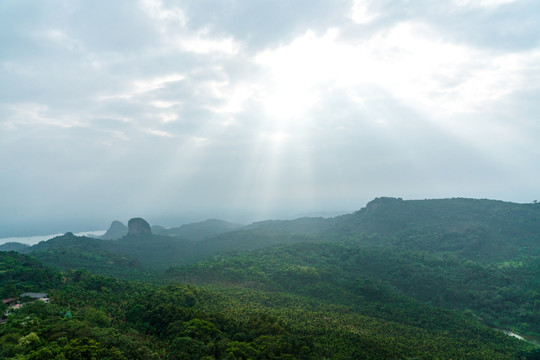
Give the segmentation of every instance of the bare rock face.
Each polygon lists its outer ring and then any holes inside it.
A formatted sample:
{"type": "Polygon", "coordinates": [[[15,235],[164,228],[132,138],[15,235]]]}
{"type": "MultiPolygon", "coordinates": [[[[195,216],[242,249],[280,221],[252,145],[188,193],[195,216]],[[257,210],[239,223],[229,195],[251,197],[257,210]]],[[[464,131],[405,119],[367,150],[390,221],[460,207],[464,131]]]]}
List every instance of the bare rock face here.
{"type": "Polygon", "coordinates": [[[133,218],[129,220],[128,225],[128,236],[139,236],[148,235],[152,234],[151,228],[148,222],[141,218],[133,218]]]}

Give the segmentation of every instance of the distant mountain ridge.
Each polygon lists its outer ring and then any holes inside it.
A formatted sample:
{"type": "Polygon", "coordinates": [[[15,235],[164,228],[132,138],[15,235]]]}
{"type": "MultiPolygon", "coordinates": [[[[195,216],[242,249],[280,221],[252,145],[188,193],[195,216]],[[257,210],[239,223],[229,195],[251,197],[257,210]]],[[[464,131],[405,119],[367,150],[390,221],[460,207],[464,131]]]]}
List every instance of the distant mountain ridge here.
{"type": "Polygon", "coordinates": [[[174,227],[169,229],[161,230],[160,234],[179,237],[190,240],[197,241],[241,228],[241,224],[232,223],[216,219],[209,219],[207,220],[183,225],[179,227],[174,227]]]}
{"type": "MultiPolygon", "coordinates": [[[[102,255],[109,254],[113,259],[121,255],[133,263],[162,268],[169,266],[191,263],[220,252],[261,249],[268,246],[292,244],[302,242],[336,242],[353,240],[365,246],[391,246],[401,249],[411,249],[452,254],[475,260],[499,260],[518,257],[522,251],[540,255],[540,204],[519,204],[493,200],[464,199],[404,200],[397,198],[380,197],[375,199],[356,212],[331,218],[301,218],[293,220],[272,220],[257,222],[246,226],[213,219],[169,229],[154,226],[158,233],[154,235],[146,220],[145,229],[138,240],[131,234],[112,241],[81,237],[75,242],[71,236],[59,237],[19,251],[38,255],[42,252],[64,247],[77,248],[87,252],[100,251],[102,255]]],[[[126,231],[121,223],[113,223],[116,230],[126,231]]]]}
{"type": "Polygon", "coordinates": [[[361,237],[365,239],[371,238],[399,248],[455,253],[470,259],[478,260],[487,259],[491,260],[516,257],[525,250],[532,255],[540,255],[540,203],[520,204],[495,200],[459,198],[426,200],[406,200],[382,197],[373,200],[360,210],[352,214],[344,215],[334,218],[335,222],[323,235],[329,238],[338,239],[348,238],[355,239],[361,237]]]}
{"type": "MultiPolygon", "coordinates": [[[[144,219],[131,219],[128,234],[116,240],[93,239],[68,233],[21,250],[47,264],[66,269],[87,269],[92,272],[145,282],[184,283],[221,291],[220,296],[229,294],[234,302],[228,310],[236,317],[241,306],[267,304],[273,309],[282,306],[286,319],[304,304],[326,304],[331,311],[321,311],[320,324],[332,329],[347,324],[329,342],[341,341],[353,333],[360,336],[350,343],[365,346],[368,324],[382,324],[373,355],[397,345],[409,344],[412,338],[420,341],[398,356],[373,356],[369,358],[421,358],[413,350],[419,345],[427,348],[421,353],[428,355],[434,348],[423,341],[429,338],[438,346],[453,336],[454,329],[470,329],[449,342],[460,348],[479,338],[479,330],[489,332],[490,342],[500,353],[484,350],[481,339],[476,356],[467,350],[445,357],[446,347],[438,358],[510,359],[500,345],[508,343],[509,349],[514,349],[518,341],[492,329],[509,329],[523,336],[540,337],[540,204],[520,204],[484,199],[464,199],[404,200],[397,198],[380,197],[373,200],[356,212],[331,218],[300,218],[292,220],[270,220],[231,228],[221,220],[209,220],[175,228],[177,236],[167,234],[168,229],[149,225],[144,219]],[[359,316],[357,324],[345,322],[353,313],[359,316]],[[402,332],[417,329],[412,336],[402,332]]],[[[155,301],[148,301],[146,310],[139,307],[139,300],[127,309],[136,324],[145,315],[153,323],[157,310],[174,309],[154,305],[169,297],[161,292],[155,301]]],[[[512,358],[519,360],[539,358],[540,350],[527,357],[524,351],[512,358]]],[[[102,280],[91,285],[92,291],[103,291],[102,280]]],[[[176,338],[179,329],[188,329],[186,323],[170,329],[176,338]]],[[[312,325],[313,313],[299,322],[312,325]]],[[[162,315],[171,324],[175,321],[166,310],[162,315]]],[[[350,353],[342,358],[367,358],[350,353]]],[[[221,314],[224,308],[221,303],[216,307],[221,314]]]]}
{"type": "Polygon", "coordinates": [[[263,229],[294,234],[311,235],[319,234],[322,232],[331,228],[335,222],[333,218],[313,217],[303,217],[293,220],[269,220],[256,222],[242,228],[248,230],[257,229],[261,230],[263,229]]]}
{"type": "Polygon", "coordinates": [[[0,245],[0,251],[12,251],[21,252],[30,247],[29,245],[16,242],[10,242],[0,245]]]}
{"type": "MultiPolygon", "coordinates": [[[[177,227],[168,228],[158,225],[151,225],[150,230],[153,234],[170,236],[183,238],[188,240],[197,241],[214,236],[243,227],[244,225],[229,222],[217,219],[208,219],[203,221],[185,224],[177,227]]],[[[117,220],[113,221],[104,235],[94,237],[97,238],[107,240],[117,240],[127,235],[128,235],[128,226],[117,220]]]]}
{"type": "Polygon", "coordinates": [[[461,198],[414,200],[404,200],[400,198],[381,197],[373,200],[364,207],[354,213],[337,217],[338,224],[342,225],[347,224],[352,232],[361,231],[365,233],[370,232],[380,232],[388,233],[412,228],[420,226],[459,231],[473,224],[480,224],[501,229],[505,226],[513,226],[517,223],[527,226],[533,226],[540,231],[540,204],[520,204],[495,200],[461,198]]]}
{"type": "Polygon", "coordinates": [[[128,227],[121,222],[117,220],[114,220],[109,227],[105,234],[99,237],[100,239],[109,240],[116,240],[128,234],[128,227]]]}

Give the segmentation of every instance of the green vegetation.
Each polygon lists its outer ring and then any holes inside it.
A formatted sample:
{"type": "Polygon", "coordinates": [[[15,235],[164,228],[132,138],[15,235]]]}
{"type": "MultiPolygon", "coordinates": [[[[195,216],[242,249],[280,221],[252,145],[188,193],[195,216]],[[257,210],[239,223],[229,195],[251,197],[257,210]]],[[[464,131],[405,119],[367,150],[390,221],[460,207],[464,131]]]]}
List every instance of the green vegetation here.
{"type": "MultiPolygon", "coordinates": [[[[533,355],[533,349],[525,343],[483,326],[475,320],[444,310],[426,306],[373,284],[363,283],[359,296],[347,306],[312,297],[279,292],[259,291],[247,288],[208,289],[176,284],[161,286],[121,281],[80,271],[72,271],[61,274],[50,271],[53,281],[44,283],[40,277],[26,279],[31,286],[56,286],[47,290],[51,297],[51,304],[34,301],[11,313],[4,324],[0,325],[0,357],[8,359],[263,359],[381,359],[404,358],[441,359],[461,358],[482,359],[522,359],[533,355]],[[368,310],[366,316],[359,309],[368,310]]],[[[1,264],[15,265],[19,273],[31,272],[36,263],[25,256],[5,252],[1,264]]],[[[310,273],[309,269],[298,268],[299,274],[310,273]]]]}
{"type": "Polygon", "coordinates": [[[9,242],[1,245],[0,246],[0,251],[13,251],[22,252],[31,246],[25,244],[14,242],[9,242]]]}
{"type": "MultiPolygon", "coordinates": [[[[421,252],[401,252],[388,248],[371,248],[359,247],[355,243],[339,244],[316,244],[304,243],[237,254],[233,256],[220,256],[191,266],[171,267],[167,272],[172,279],[199,285],[217,285],[250,287],[258,290],[287,292],[354,307],[362,313],[373,313],[371,309],[376,308],[383,302],[390,302],[403,296],[409,297],[430,305],[465,312],[491,326],[501,328],[511,328],[517,332],[536,334],[540,333],[540,295],[538,291],[540,279],[540,259],[531,259],[518,266],[483,265],[469,260],[459,260],[448,257],[438,257],[421,252]]],[[[403,307],[398,314],[391,314],[390,320],[405,314],[403,307]]],[[[418,321],[423,321],[424,315],[420,313],[418,321]]]]}
{"type": "Polygon", "coordinates": [[[61,276],[57,271],[45,266],[40,262],[32,258],[13,252],[0,252],[0,296],[2,299],[15,297],[24,292],[38,292],[42,289],[56,288],[61,285],[61,276]]]}
{"type": "Polygon", "coordinates": [[[101,359],[528,359],[540,359],[540,349],[492,328],[509,329],[520,334],[540,337],[540,204],[516,204],[486,200],[458,199],[414,201],[379,197],[356,213],[330,219],[316,218],[260,222],[239,229],[224,222],[210,221],[175,230],[185,236],[145,234],[112,241],[66,235],[20,250],[58,269],[54,270],[27,256],[12,252],[0,253],[0,288],[4,298],[15,297],[26,291],[49,292],[51,304],[31,302],[10,314],[0,328],[0,358],[15,359],[101,359]]]}
{"type": "Polygon", "coordinates": [[[193,241],[197,241],[216,236],[242,227],[242,225],[227,222],[215,219],[210,219],[205,221],[182,225],[183,226],[162,230],[161,230],[159,234],[173,236],[193,241]]]}

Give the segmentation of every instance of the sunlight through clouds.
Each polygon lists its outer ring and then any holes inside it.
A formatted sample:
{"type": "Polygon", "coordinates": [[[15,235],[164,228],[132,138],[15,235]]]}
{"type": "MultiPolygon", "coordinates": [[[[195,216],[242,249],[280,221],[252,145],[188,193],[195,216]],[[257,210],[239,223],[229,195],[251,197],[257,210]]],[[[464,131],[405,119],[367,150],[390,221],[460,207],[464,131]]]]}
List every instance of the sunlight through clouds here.
{"type": "MultiPolygon", "coordinates": [[[[270,80],[264,83],[270,85],[257,98],[262,102],[268,115],[273,119],[269,126],[275,137],[267,136],[275,147],[285,147],[284,139],[290,139],[292,135],[298,144],[311,140],[305,136],[315,124],[310,121],[319,102],[331,91],[339,91],[350,96],[350,100],[370,114],[371,121],[385,127],[384,136],[397,147],[402,146],[401,157],[408,153],[409,138],[402,136],[404,124],[396,124],[397,119],[390,122],[372,107],[372,102],[377,101],[380,93],[370,93],[367,89],[375,87],[389,94],[424,116],[426,121],[434,124],[466,144],[483,144],[477,150],[480,155],[496,159],[500,150],[481,140],[486,135],[502,144],[509,142],[497,128],[510,128],[512,124],[485,123],[479,119],[475,121],[479,126],[470,125],[470,117],[463,114],[481,114],[502,99],[519,90],[529,87],[539,89],[534,81],[527,85],[531,78],[527,78],[537,62],[537,52],[523,52],[502,55],[447,41],[431,25],[415,22],[402,22],[372,37],[354,42],[343,40],[338,29],[332,29],[321,35],[317,35],[309,31],[285,45],[257,54],[256,62],[266,68],[270,80]]],[[[417,155],[413,153],[403,158],[412,169],[419,165],[417,155]]],[[[284,174],[278,172],[279,166],[273,166],[269,176],[276,180],[284,174]]],[[[268,162],[275,164],[284,153],[274,151],[268,162]]],[[[310,163],[309,156],[304,158],[304,163],[310,163]]],[[[380,140],[383,133],[379,132],[380,140]]]]}
{"type": "MultiPolygon", "coordinates": [[[[538,158],[540,75],[540,3],[532,0],[446,0],[434,2],[356,0],[332,2],[322,1],[191,1],[152,0],[97,2],[51,0],[47,3],[14,1],[0,4],[0,133],[0,177],[10,184],[19,184],[18,193],[37,193],[19,179],[27,176],[40,177],[51,198],[70,215],[75,207],[70,196],[80,194],[82,203],[97,203],[91,194],[102,194],[109,207],[145,209],[167,213],[188,209],[227,208],[267,217],[317,208],[352,210],[374,197],[392,194],[405,197],[479,196],[497,198],[506,193],[508,200],[523,200],[523,194],[533,194],[540,175],[538,158]],[[72,184],[84,177],[80,174],[93,174],[76,186],[72,184]],[[146,195],[133,201],[132,197],[138,190],[146,195]]],[[[10,189],[1,191],[0,218],[8,219],[13,205],[39,213],[47,211],[30,198],[18,199],[10,189]]],[[[100,204],[88,207],[87,216],[103,210],[100,204]]]]}
{"type": "Polygon", "coordinates": [[[401,23],[369,39],[353,43],[342,41],[337,30],[332,30],[319,37],[310,32],[294,40],[288,45],[272,50],[268,50],[258,55],[256,61],[269,69],[272,86],[269,95],[262,100],[267,104],[267,109],[280,117],[308,111],[329,87],[352,88],[365,85],[379,86],[400,99],[432,115],[476,111],[523,86],[524,74],[533,68],[538,56],[536,52],[499,55],[444,41],[433,28],[421,23],[401,23]]]}
{"type": "Polygon", "coordinates": [[[320,96],[318,87],[326,81],[334,80],[340,56],[338,49],[334,41],[337,33],[334,29],[319,38],[313,32],[309,31],[289,44],[272,50],[267,50],[256,55],[255,61],[266,69],[267,78],[263,79],[268,87],[259,95],[259,99],[264,105],[267,112],[274,115],[277,121],[294,117],[299,118],[315,104],[320,96]]]}

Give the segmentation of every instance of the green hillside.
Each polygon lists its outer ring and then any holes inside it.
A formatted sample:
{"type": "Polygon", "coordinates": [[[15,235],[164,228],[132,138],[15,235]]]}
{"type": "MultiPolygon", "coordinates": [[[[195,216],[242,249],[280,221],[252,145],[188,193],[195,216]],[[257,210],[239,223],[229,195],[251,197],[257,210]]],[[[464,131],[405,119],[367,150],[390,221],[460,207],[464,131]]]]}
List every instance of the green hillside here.
{"type": "MultiPolygon", "coordinates": [[[[357,212],[332,218],[305,218],[283,221],[264,221],[213,236],[187,239],[179,237],[151,234],[148,225],[139,235],[129,235],[117,240],[101,240],[75,236],[70,233],[25,249],[27,253],[53,266],[65,269],[85,269],[98,274],[146,282],[145,284],[121,283],[141,288],[123,295],[126,299],[118,317],[126,316],[136,303],[144,307],[132,311],[133,329],[159,344],[171,359],[167,329],[172,325],[168,319],[155,324],[154,308],[159,301],[145,302],[145,298],[157,292],[165,299],[170,298],[162,287],[150,284],[186,283],[196,286],[197,304],[206,315],[196,318],[211,322],[220,332],[217,338],[181,345],[207,349],[198,355],[208,357],[217,342],[241,342],[236,358],[274,358],[260,354],[276,348],[293,358],[454,359],[535,359],[533,346],[492,329],[510,329],[535,342],[540,336],[540,205],[469,199],[418,200],[412,201],[379,197],[357,212]],[[226,333],[216,318],[237,321],[246,317],[253,319],[262,316],[279,325],[279,333],[267,333],[272,339],[226,333]],[[293,342],[301,348],[288,345],[261,345],[266,341],[293,342]],[[165,336],[168,340],[153,340],[165,336]]],[[[193,228],[196,235],[215,231],[215,222],[202,222],[193,228]]],[[[39,290],[15,281],[10,290],[39,290]]],[[[194,320],[176,314],[172,308],[166,311],[169,317],[181,316],[183,322],[194,320]]],[[[225,358],[226,348],[221,348],[218,358],[225,358]]],[[[85,273],[84,278],[95,279],[85,273]]]]}
{"type": "MultiPolygon", "coordinates": [[[[37,301],[28,303],[18,310],[12,310],[0,327],[0,358],[11,359],[353,359],[534,359],[537,353],[532,346],[484,326],[472,318],[422,304],[397,294],[383,286],[374,291],[368,289],[379,284],[364,284],[360,292],[372,291],[372,295],[355,299],[356,305],[346,305],[313,297],[282,292],[255,290],[248,287],[221,289],[208,289],[176,284],[164,286],[120,281],[79,271],[59,273],[46,268],[26,256],[10,252],[0,254],[0,268],[10,273],[9,280],[0,277],[1,288],[25,275],[26,286],[50,294],[50,304],[37,301]],[[376,301],[378,291],[383,297],[376,301]],[[43,271],[51,275],[44,278],[43,271]]],[[[342,292],[339,286],[334,290],[342,292]]]]}
{"type": "Polygon", "coordinates": [[[16,242],[9,242],[1,245],[0,246],[0,251],[13,251],[22,252],[26,249],[29,248],[29,245],[16,242]]]}
{"type": "Polygon", "coordinates": [[[163,230],[159,234],[165,235],[174,236],[189,240],[196,241],[216,236],[242,227],[242,225],[228,222],[216,219],[209,219],[204,221],[193,223],[183,225],[179,227],[175,227],[163,230]]]}
{"type": "MultiPolygon", "coordinates": [[[[489,266],[467,260],[434,257],[422,252],[401,252],[388,248],[370,248],[360,247],[353,243],[343,244],[311,244],[306,243],[241,253],[230,256],[219,256],[194,265],[170,268],[167,272],[171,279],[199,285],[215,285],[231,287],[249,287],[257,290],[285,292],[349,306],[366,305],[360,299],[371,299],[377,307],[380,301],[405,296],[431,306],[451,309],[467,314],[492,327],[511,328],[520,333],[540,335],[540,294],[538,290],[540,283],[540,259],[532,259],[517,266],[489,266]]],[[[358,308],[364,313],[369,310],[358,308]]]]}
{"type": "Polygon", "coordinates": [[[144,278],[149,270],[156,269],[163,269],[172,264],[182,263],[187,258],[191,259],[191,251],[188,241],[176,238],[151,234],[137,237],[126,236],[118,240],[103,240],[90,238],[82,236],[76,236],[71,233],[63,235],[25,249],[25,253],[29,254],[52,266],[68,269],[87,269],[102,274],[132,279],[142,276],[144,278]]]}
{"type": "Polygon", "coordinates": [[[323,234],[330,239],[355,239],[367,235],[376,236],[380,242],[404,249],[415,249],[433,252],[442,252],[483,262],[501,261],[520,257],[524,253],[536,256],[540,256],[540,204],[519,204],[490,200],[464,199],[418,200],[404,200],[392,198],[379,198],[372,201],[365,207],[355,213],[335,218],[335,225],[323,234]]]}

